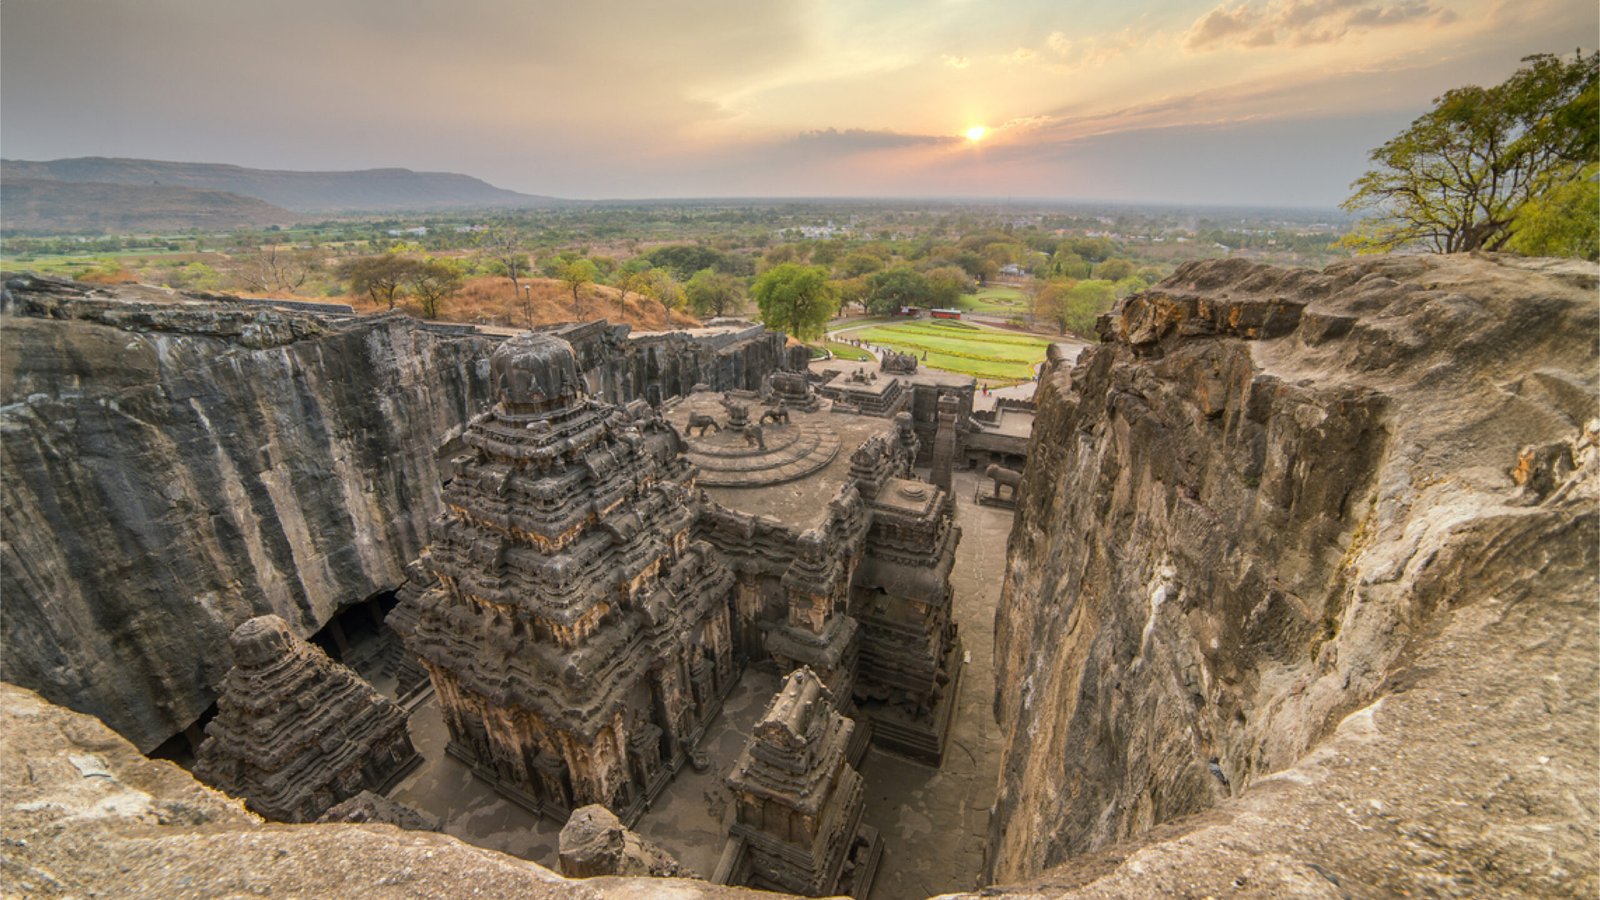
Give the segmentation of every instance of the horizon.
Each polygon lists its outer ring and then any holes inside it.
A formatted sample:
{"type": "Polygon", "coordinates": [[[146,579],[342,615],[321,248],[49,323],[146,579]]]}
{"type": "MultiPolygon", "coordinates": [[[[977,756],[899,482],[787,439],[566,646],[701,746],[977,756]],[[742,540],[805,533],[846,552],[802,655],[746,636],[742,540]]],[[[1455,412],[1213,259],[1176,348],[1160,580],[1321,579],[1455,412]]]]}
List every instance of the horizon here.
{"type": "Polygon", "coordinates": [[[620,1],[527,10],[485,0],[418,4],[398,12],[374,0],[354,0],[329,8],[302,0],[265,8],[220,6],[195,0],[12,1],[0,13],[0,156],[18,161],[86,157],[132,158],[294,171],[342,172],[392,168],[467,175],[520,193],[594,204],[718,200],[1091,204],[1335,211],[1369,155],[1453,86],[1498,83],[1532,53],[1568,53],[1600,32],[1600,9],[1572,0],[1512,4],[1493,0],[1272,0],[1194,6],[1154,0],[1115,9],[1027,0],[999,5],[950,0],[910,11],[885,3],[757,8],[710,0],[696,13],[620,1]],[[594,36],[596,19],[615,30],[594,36]]]}
{"type": "MultiPolygon", "coordinates": [[[[1286,204],[1136,201],[1089,197],[1016,196],[858,195],[717,195],[638,197],[584,197],[529,194],[525,196],[581,205],[657,205],[729,203],[761,203],[830,204],[874,206],[888,203],[948,205],[965,208],[983,205],[1030,207],[1084,207],[1103,206],[1121,209],[1144,209],[1163,212],[1195,210],[1312,213],[1326,213],[1344,219],[1351,216],[1336,205],[1323,207],[1286,204]]],[[[28,163],[45,164],[78,160],[94,160],[171,163],[202,166],[216,165],[258,171],[273,171],[293,174],[344,175],[368,172],[401,171],[421,175],[462,175],[477,178],[473,173],[415,169],[401,166],[391,166],[336,170],[310,169],[261,169],[218,160],[189,160],[91,156],[48,159],[25,159],[0,156],[0,163],[28,163]]],[[[437,215],[453,211],[472,212],[478,208],[464,206],[459,208],[417,211],[437,215]]],[[[501,185],[484,181],[492,187],[510,190],[501,185]]],[[[502,208],[484,208],[486,212],[502,208]]],[[[372,214],[389,214],[381,210],[372,214]]]]}

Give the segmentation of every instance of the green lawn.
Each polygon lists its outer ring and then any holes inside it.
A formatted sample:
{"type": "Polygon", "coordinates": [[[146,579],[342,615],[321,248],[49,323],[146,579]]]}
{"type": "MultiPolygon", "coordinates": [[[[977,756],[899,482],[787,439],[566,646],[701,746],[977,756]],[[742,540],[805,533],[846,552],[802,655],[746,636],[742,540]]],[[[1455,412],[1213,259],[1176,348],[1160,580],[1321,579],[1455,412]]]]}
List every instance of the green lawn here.
{"type": "Polygon", "coordinates": [[[914,354],[928,367],[972,376],[991,386],[1021,382],[1033,378],[1033,367],[1044,360],[1049,341],[1039,337],[984,327],[969,323],[931,320],[916,320],[852,332],[851,336],[900,352],[914,354]]]}
{"type": "Polygon", "coordinates": [[[849,344],[829,340],[824,342],[823,346],[837,358],[846,360],[863,361],[871,360],[873,357],[867,352],[849,344]]]}
{"type": "Polygon", "coordinates": [[[1000,315],[1021,314],[1027,311],[1027,300],[1022,291],[1014,287],[1003,285],[992,285],[980,288],[976,293],[963,295],[956,303],[956,308],[971,311],[1000,315]]]}

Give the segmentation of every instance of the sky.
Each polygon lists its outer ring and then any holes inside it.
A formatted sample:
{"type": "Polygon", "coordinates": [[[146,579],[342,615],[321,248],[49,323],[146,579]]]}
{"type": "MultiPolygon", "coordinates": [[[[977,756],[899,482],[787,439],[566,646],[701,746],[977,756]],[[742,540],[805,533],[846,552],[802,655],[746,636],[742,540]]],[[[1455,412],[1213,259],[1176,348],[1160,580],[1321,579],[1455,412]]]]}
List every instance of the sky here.
{"type": "Polygon", "coordinates": [[[1593,0],[1120,0],[794,0],[540,0],[5,0],[0,7],[0,154],[9,159],[119,156],[311,170],[393,167],[466,173],[515,191],[580,199],[704,197],[962,197],[1332,207],[1365,168],[1366,156],[1454,86],[1501,82],[1528,54],[1593,49],[1600,38],[1600,9],[1593,0]]]}

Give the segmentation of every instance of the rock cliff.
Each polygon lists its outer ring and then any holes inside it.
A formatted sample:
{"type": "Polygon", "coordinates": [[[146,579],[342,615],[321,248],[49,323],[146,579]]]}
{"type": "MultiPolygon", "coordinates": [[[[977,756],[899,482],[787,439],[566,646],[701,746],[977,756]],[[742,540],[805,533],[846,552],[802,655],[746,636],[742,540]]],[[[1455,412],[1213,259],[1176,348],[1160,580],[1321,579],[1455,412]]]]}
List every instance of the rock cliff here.
{"type": "Polygon", "coordinates": [[[489,397],[487,338],[437,336],[398,314],[337,322],[300,314],[200,301],[140,287],[101,289],[21,277],[7,282],[0,338],[0,494],[4,507],[4,540],[0,544],[0,589],[4,596],[3,661],[5,677],[72,708],[98,716],[146,751],[187,726],[206,709],[229,666],[226,637],[240,622],[260,614],[279,614],[303,637],[318,630],[340,607],[396,586],[427,540],[427,522],[440,510],[436,449],[482,407],[489,397]]]}
{"type": "Polygon", "coordinates": [[[1007,736],[991,830],[992,881],[1029,879],[1071,857],[1124,841],[1032,882],[1033,889],[1107,895],[1213,889],[1260,895],[1594,891],[1592,763],[1597,754],[1594,656],[1597,480],[1596,269],[1588,264],[1459,257],[1392,257],[1340,263],[1318,273],[1223,261],[1191,264],[1101,319],[1102,343],[1044,376],[996,625],[996,715],[1007,736]]]}
{"type": "MultiPolygon", "coordinates": [[[[404,584],[404,568],[428,543],[427,523],[441,511],[443,467],[470,418],[492,402],[488,354],[499,340],[464,326],[426,326],[402,315],[331,316],[211,295],[189,295],[136,285],[101,287],[23,275],[6,281],[0,309],[0,498],[5,505],[0,557],[2,675],[69,707],[98,716],[148,752],[203,714],[231,663],[226,637],[241,621],[276,613],[302,638],[321,629],[340,608],[404,584]]],[[[627,337],[627,328],[596,322],[560,328],[580,339],[586,388],[613,403],[678,396],[702,381],[716,389],[756,389],[774,368],[803,364],[781,335],[751,326],[627,337]]]]}
{"type": "Polygon", "coordinates": [[[98,721],[49,704],[31,692],[0,683],[0,733],[5,734],[6,753],[0,759],[0,794],[6,799],[6,814],[0,817],[0,875],[7,896],[171,898],[262,896],[397,898],[473,896],[479,898],[618,900],[671,897],[683,900],[757,900],[770,895],[686,879],[624,878],[564,879],[542,866],[432,832],[405,831],[388,824],[275,825],[263,822],[238,802],[205,787],[173,763],[149,760],[98,721]]]}

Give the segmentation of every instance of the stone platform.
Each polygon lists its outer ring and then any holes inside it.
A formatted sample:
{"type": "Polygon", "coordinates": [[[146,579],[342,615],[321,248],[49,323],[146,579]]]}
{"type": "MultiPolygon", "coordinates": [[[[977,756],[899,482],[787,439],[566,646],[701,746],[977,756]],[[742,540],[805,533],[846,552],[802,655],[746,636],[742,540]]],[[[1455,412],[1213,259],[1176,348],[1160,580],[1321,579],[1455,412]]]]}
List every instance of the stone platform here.
{"type": "MultiPolygon", "coordinates": [[[[727,414],[714,395],[699,394],[674,407],[667,416],[685,438],[686,457],[700,469],[699,483],[706,486],[725,487],[755,487],[775,485],[804,478],[826,467],[838,454],[841,444],[837,433],[823,421],[808,421],[791,415],[791,424],[767,423],[761,427],[764,449],[750,443],[745,432],[727,426],[727,414]],[[712,416],[723,426],[720,430],[692,436],[687,426],[691,414],[712,416]]],[[[759,401],[749,400],[751,419],[758,418],[764,410],[759,401]]]]}

